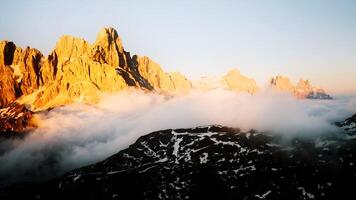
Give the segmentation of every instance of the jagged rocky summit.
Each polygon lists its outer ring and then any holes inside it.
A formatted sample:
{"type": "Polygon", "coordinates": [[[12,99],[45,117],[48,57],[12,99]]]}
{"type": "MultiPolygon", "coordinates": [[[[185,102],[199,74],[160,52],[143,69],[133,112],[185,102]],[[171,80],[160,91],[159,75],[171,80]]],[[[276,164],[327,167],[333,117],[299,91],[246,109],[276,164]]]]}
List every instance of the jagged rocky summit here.
{"type": "MultiPolygon", "coordinates": [[[[16,46],[13,42],[5,41],[0,41],[0,89],[0,109],[16,101],[20,104],[26,104],[32,111],[43,110],[75,102],[96,103],[99,99],[100,93],[117,91],[133,87],[165,94],[179,94],[188,92],[192,87],[192,83],[183,75],[179,73],[166,73],[156,62],[145,56],[132,56],[125,50],[116,30],[112,28],[104,28],[98,34],[96,41],[92,45],[83,39],[65,35],[59,39],[54,49],[48,56],[44,56],[39,50],[28,47],[23,49],[16,46]]],[[[198,88],[209,89],[221,88],[237,92],[247,92],[253,94],[257,92],[259,88],[254,80],[243,75],[236,69],[230,71],[225,75],[217,80],[210,81],[207,79],[199,82],[194,86],[198,88]]],[[[297,86],[293,86],[286,78],[278,76],[270,82],[277,88],[292,92],[299,98],[330,98],[323,89],[311,87],[308,81],[300,81],[297,86]]]]}
{"type": "Polygon", "coordinates": [[[245,132],[233,128],[218,126],[207,126],[188,129],[171,129],[154,132],[141,137],[129,147],[99,163],[71,171],[60,177],[40,183],[29,183],[17,184],[0,190],[0,199],[122,199],[138,200],[143,199],[217,199],[221,200],[264,199],[276,200],[281,199],[355,199],[354,184],[356,180],[355,156],[356,150],[356,142],[355,137],[334,136],[302,140],[302,138],[285,141],[276,135],[252,131],[245,132]]]}
{"type": "Polygon", "coordinates": [[[69,36],[62,36],[57,43],[55,49],[46,57],[42,55],[40,51],[28,47],[24,49],[17,47],[12,42],[4,41],[0,43],[1,60],[0,65],[0,76],[3,77],[0,82],[1,90],[0,94],[1,98],[0,107],[4,107],[15,101],[31,106],[31,110],[42,110],[68,104],[75,102],[92,103],[96,103],[99,99],[99,94],[103,92],[112,92],[121,90],[132,87],[156,91],[160,93],[177,93],[188,90],[191,86],[190,81],[182,75],[178,73],[169,74],[163,71],[160,66],[147,57],[131,56],[129,52],[125,51],[122,42],[114,28],[105,28],[100,31],[94,44],[90,44],[86,41],[82,39],[69,36]]]}
{"type": "Polygon", "coordinates": [[[83,39],[66,35],[61,37],[58,41],[54,49],[48,56],[44,56],[39,50],[33,48],[27,47],[23,49],[16,46],[13,42],[5,41],[0,41],[0,108],[4,108],[0,111],[1,116],[8,116],[5,110],[19,110],[17,106],[26,105],[26,109],[23,114],[28,117],[24,118],[12,118],[1,120],[0,131],[9,133],[9,129],[22,132],[27,128],[18,124],[34,124],[28,120],[34,121],[31,116],[33,111],[40,111],[77,102],[92,104],[98,103],[101,93],[119,91],[132,87],[167,95],[186,93],[191,87],[191,82],[183,75],[179,73],[167,73],[163,71],[159,65],[147,57],[142,57],[135,55],[131,57],[130,53],[124,50],[122,42],[115,29],[111,28],[104,28],[99,33],[95,42],[92,45],[83,39]],[[22,121],[10,124],[16,125],[16,127],[9,128],[9,122],[17,119],[22,121]],[[30,115],[28,111],[32,111],[30,115]]]}
{"type": "Polygon", "coordinates": [[[324,89],[312,86],[311,85],[309,81],[307,80],[300,79],[297,85],[293,85],[290,80],[286,77],[282,76],[277,76],[273,78],[272,78],[270,82],[271,86],[281,91],[289,92],[293,94],[296,98],[303,99],[333,99],[330,95],[326,93],[324,89]]]}
{"type": "MultiPolygon", "coordinates": [[[[179,72],[167,73],[158,64],[148,57],[144,56],[132,55],[124,49],[121,39],[114,28],[104,28],[98,34],[95,41],[92,45],[83,39],[67,35],[61,37],[53,50],[48,56],[44,56],[39,50],[30,47],[22,48],[16,46],[13,42],[5,41],[0,41],[0,109],[16,110],[18,105],[25,105],[26,111],[37,112],[76,102],[94,104],[98,102],[102,93],[117,92],[131,87],[166,95],[170,96],[188,93],[192,88],[196,89],[209,90],[218,88],[236,92],[245,92],[253,94],[261,90],[254,80],[243,75],[236,69],[230,71],[225,75],[219,78],[205,78],[193,83],[179,72]]],[[[292,92],[299,98],[308,98],[327,99],[332,98],[321,89],[311,87],[308,81],[300,82],[296,87],[287,82],[286,84],[278,77],[271,82],[275,87],[292,92]]],[[[31,122],[20,122],[14,124],[35,124],[31,122]]],[[[25,130],[25,127],[19,128],[13,127],[14,130],[25,130]]],[[[1,128],[9,125],[1,124],[1,128]]],[[[22,120],[30,120],[30,117],[22,120]]]]}

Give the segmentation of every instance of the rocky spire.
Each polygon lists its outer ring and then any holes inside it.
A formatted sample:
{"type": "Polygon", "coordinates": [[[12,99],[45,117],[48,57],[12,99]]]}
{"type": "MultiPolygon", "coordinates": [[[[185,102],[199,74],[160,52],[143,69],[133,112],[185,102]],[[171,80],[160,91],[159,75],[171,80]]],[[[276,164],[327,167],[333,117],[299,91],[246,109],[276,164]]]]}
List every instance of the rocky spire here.
{"type": "Polygon", "coordinates": [[[118,35],[117,31],[113,28],[109,27],[110,28],[104,28],[98,33],[97,38],[92,48],[92,58],[96,61],[100,62],[101,63],[105,63],[115,67],[119,67],[118,66],[122,68],[127,67],[127,60],[125,57],[124,50],[121,39],[118,35]]]}
{"type": "Polygon", "coordinates": [[[6,41],[1,41],[0,44],[0,98],[0,108],[3,107],[16,100],[17,96],[16,91],[18,87],[17,82],[14,80],[13,75],[14,77],[14,72],[10,65],[12,65],[13,61],[14,54],[16,47],[14,43],[6,41]]]}

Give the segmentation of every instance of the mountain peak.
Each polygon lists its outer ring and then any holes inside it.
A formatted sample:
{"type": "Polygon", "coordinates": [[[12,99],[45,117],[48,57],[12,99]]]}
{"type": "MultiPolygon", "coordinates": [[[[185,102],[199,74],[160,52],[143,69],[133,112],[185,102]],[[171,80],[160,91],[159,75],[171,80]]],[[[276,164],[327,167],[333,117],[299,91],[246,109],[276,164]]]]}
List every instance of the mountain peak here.
{"type": "Polygon", "coordinates": [[[104,47],[112,45],[117,45],[121,51],[119,52],[122,52],[123,48],[122,42],[117,32],[117,30],[111,27],[105,27],[100,30],[97,36],[96,41],[95,43],[98,44],[104,45],[104,47]]]}
{"type": "Polygon", "coordinates": [[[0,41],[0,50],[4,52],[1,54],[0,55],[0,65],[3,66],[7,65],[11,65],[13,60],[13,54],[16,48],[15,44],[13,42],[4,40],[2,41],[0,41]]]}
{"type": "Polygon", "coordinates": [[[241,74],[239,70],[234,68],[234,69],[229,70],[226,75],[223,76],[222,79],[223,82],[226,86],[228,90],[230,90],[238,92],[245,91],[251,94],[255,94],[259,89],[255,80],[251,78],[249,78],[241,74]]]}
{"type": "Polygon", "coordinates": [[[101,63],[106,63],[110,65],[115,67],[119,66],[123,68],[128,66],[126,64],[125,66],[124,55],[125,53],[121,39],[118,35],[117,31],[113,28],[111,27],[107,27],[102,29],[101,29],[98,34],[95,42],[92,49],[92,53],[91,54],[95,61],[97,61],[101,63]]]}
{"type": "Polygon", "coordinates": [[[300,79],[297,84],[298,85],[293,85],[287,77],[279,75],[277,75],[277,76],[271,79],[270,83],[272,87],[282,91],[289,92],[293,93],[293,94],[296,98],[303,99],[307,98],[310,99],[332,99],[332,97],[326,93],[324,89],[315,87],[312,86],[309,80],[304,79],[300,79]]]}
{"type": "Polygon", "coordinates": [[[59,39],[56,44],[55,51],[59,59],[69,59],[72,57],[82,56],[88,53],[90,49],[90,44],[86,41],[84,39],[75,37],[68,35],[64,35],[59,38],[59,39]]]}
{"type": "Polygon", "coordinates": [[[270,82],[272,86],[280,90],[285,91],[290,91],[290,92],[294,90],[294,87],[290,81],[289,78],[286,77],[281,75],[278,75],[270,80],[272,81],[270,82]]]}

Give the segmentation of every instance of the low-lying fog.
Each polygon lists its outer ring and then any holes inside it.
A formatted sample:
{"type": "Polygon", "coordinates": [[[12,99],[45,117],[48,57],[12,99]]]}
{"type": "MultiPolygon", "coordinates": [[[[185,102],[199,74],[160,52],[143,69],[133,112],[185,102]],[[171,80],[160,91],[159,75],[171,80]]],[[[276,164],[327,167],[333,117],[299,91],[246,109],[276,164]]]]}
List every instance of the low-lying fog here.
{"type": "Polygon", "coordinates": [[[241,128],[245,130],[252,129],[291,136],[296,135],[306,137],[317,134],[331,133],[339,130],[331,124],[333,122],[343,120],[356,112],[356,97],[337,97],[333,100],[297,100],[290,95],[267,90],[254,96],[247,94],[239,94],[227,91],[217,90],[206,92],[196,91],[184,96],[168,98],[155,94],[133,90],[104,96],[99,104],[94,106],[75,104],[54,109],[48,113],[44,113],[37,116],[40,120],[40,127],[23,140],[14,140],[1,144],[10,149],[0,156],[0,185],[8,182],[41,179],[56,176],[74,168],[97,162],[129,146],[139,137],[153,131],[171,128],[186,128],[204,125],[217,124],[241,128]]]}

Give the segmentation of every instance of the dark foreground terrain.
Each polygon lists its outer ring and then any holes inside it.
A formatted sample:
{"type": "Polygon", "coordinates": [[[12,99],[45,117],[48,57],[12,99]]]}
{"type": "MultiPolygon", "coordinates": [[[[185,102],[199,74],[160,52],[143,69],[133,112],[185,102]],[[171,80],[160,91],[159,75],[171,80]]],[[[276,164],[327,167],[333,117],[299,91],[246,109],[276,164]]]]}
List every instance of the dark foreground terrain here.
{"type": "Polygon", "coordinates": [[[151,133],[141,137],[128,148],[96,164],[78,169],[50,181],[39,183],[26,183],[16,184],[0,190],[0,199],[119,199],[133,200],[138,199],[235,199],[299,199],[355,199],[356,179],[356,137],[345,132],[338,137],[332,136],[327,136],[311,139],[296,139],[285,141],[278,137],[253,131],[245,132],[235,129],[218,126],[208,126],[188,129],[165,130],[151,133]]]}

